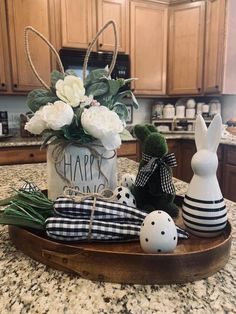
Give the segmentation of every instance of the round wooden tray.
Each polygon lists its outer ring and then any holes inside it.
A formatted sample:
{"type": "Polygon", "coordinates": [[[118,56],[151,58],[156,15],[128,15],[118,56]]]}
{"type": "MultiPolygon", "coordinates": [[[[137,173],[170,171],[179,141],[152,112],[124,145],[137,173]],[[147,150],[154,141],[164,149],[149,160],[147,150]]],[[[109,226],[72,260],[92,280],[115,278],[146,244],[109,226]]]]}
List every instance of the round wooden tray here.
{"type": "MultiPolygon", "coordinates": [[[[27,255],[36,260],[57,269],[78,274],[84,278],[95,280],[119,283],[158,284],[184,283],[202,279],[212,275],[223,267],[229,259],[231,243],[231,226],[229,221],[224,231],[220,236],[213,238],[200,238],[190,235],[189,240],[180,240],[174,253],[168,254],[147,254],[142,252],[139,242],[119,243],[65,243],[53,241],[44,234],[9,225],[9,231],[10,237],[15,246],[27,255]]],[[[183,226],[180,219],[178,224],[183,226]]]]}

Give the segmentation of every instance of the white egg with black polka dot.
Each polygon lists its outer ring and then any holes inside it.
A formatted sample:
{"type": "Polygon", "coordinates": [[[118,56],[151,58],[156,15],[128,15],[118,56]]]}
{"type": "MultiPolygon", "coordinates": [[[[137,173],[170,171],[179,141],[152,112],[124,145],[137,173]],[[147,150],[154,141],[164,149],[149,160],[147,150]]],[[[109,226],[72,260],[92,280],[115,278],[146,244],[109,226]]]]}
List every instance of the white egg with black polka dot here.
{"type": "Polygon", "coordinates": [[[118,186],[113,192],[115,197],[114,201],[119,203],[133,207],[136,207],[136,202],[134,197],[130,190],[126,187],[122,186],[118,186]]]}
{"type": "Polygon", "coordinates": [[[124,176],[123,174],[121,180],[120,185],[126,187],[130,189],[131,192],[133,188],[135,183],[136,177],[134,174],[125,173],[124,176]]]}
{"type": "Polygon", "coordinates": [[[140,244],[144,252],[149,253],[169,253],[174,251],[177,245],[177,230],[174,222],[172,218],[165,212],[160,210],[156,210],[147,215],[143,222],[141,226],[140,233],[140,244]]]}

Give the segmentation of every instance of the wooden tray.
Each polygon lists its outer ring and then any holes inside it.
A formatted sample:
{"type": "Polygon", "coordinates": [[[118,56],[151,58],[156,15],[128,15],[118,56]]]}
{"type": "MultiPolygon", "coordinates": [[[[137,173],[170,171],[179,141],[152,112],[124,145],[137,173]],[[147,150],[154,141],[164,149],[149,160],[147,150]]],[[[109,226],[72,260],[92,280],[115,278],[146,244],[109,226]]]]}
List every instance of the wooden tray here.
{"type": "MultiPolygon", "coordinates": [[[[36,260],[47,265],[60,270],[75,273],[87,279],[119,283],[158,284],[184,283],[202,279],[212,275],[223,267],[229,259],[231,243],[231,226],[228,222],[225,230],[220,236],[213,238],[200,238],[190,235],[190,239],[179,241],[176,250],[171,254],[147,254],[142,252],[139,242],[121,243],[76,243],[76,244],[53,241],[44,234],[9,225],[9,231],[10,237],[15,246],[27,255],[36,260]]],[[[178,224],[183,226],[180,218],[178,224]]]]}

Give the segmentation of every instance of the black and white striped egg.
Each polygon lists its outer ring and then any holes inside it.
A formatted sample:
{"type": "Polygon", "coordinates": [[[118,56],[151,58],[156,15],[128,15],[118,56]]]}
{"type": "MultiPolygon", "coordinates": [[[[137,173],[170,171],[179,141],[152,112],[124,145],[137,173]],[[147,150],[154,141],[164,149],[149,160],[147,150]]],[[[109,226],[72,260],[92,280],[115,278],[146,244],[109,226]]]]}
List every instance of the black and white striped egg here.
{"type": "Polygon", "coordinates": [[[172,252],[176,248],[178,239],[177,238],[177,230],[174,222],[172,218],[165,212],[160,210],[156,210],[147,215],[144,220],[141,226],[140,233],[140,244],[144,252],[149,253],[167,253],[172,252]]]}
{"type": "Polygon", "coordinates": [[[135,183],[136,176],[133,174],[126,173],[122,176],[121,180],[120,184],[122,184],[120,185],[128,188],[132,191],[133,188],[135,183]]]}
{"type": "Polygon", "coordinates": [[[122,186],[118,186],[113,192],[115,197],[115,201],[122,204],[133,207],[136,207],[136,202],[134,197],[130,190],[126,187],[122,186]]]}

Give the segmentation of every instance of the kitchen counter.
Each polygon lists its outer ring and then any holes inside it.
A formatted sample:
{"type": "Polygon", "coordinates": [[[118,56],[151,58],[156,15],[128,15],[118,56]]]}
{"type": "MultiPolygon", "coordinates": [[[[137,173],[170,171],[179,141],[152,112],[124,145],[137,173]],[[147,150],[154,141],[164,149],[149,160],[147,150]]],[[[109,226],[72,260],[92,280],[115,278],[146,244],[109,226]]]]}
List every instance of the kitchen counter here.
{"type": "MultiPolygon", "coordinates": [[[[40,137],[20,138],[22,137],[11,137],[13,138],[8,138],[0,140],[0,148],[3,147],[12,147],[31,146],[40,146],[43,142],[42,138],[40,137]]],[[[194,140],[194,133],[188,133],[180,132],[182,133],[174,132],[169,132],[167,133],[162,133],[167,140],[170,139],[185,139],[194,140]]],[[[222,138],[220,141],[221,144],[231,145],[235,146],[236,144],[236,136],[230,136],[227,138],[222,138]]],[[[136,141],[136,139],[134,138],[129,138],[131,139],[126,138],[123,142],[136,141]]]]}
{"type": "MultiPolygon", "coordinates": [[[[194,140],[195,136],[194,133],[187,133],[181,132],[183,133],[173,132],[170,132],[166,133],[162,133],[167,140],[170,139],[179,139],[194,140]]],[[[231,135],[233,136],[229,136],[226,138],[222,138],[221,137],[220,144],[231,145],[235,146],[236,144],[236,136],[231,135]]]]}
{"type": "MultiPolygon", "coordinates": [[[[98,282],[94,282],[87,280],[52,269],[29,258],[15,248],[10,241],[7,230],[7,226],[0,226],[0,313],[58,313],[85,313],[132,313],[136,314],[155,313],[236,313],[236,283],[235,279],[236,267],[236,249],[235,245],[236,227],[236,204],[227,200],[230,220],[233,226],[233,237],[230,260],[224,268],[209,278],[192,283],[167,285],[163,286],[155,285],[129,285],[98,282]]],[[[0,199],[7,197],[11,191],[11,187],[19,188],[21,184],[21,177],[33,181],[42,189],[46,189],[45,163],[27,165],[1,166],[0,189],[0,199]]],[[[119,158],[118,163],[120,175],[126,172],[136,173],[138,164],[125,158],[119,158]]],[[[188,185],[174,178],[175,186],[179,195],[184,195],[188,185]]]]}
{"type": "MultiPolygon", "coordinates": [[[[42,137],[38,136],[36,138],[36,136],[34,137],[23,138],[21,137],[16,137],[2,138],[0,141],[0,148],[3,147],[12,147],[31,146],[41,146],[43,142],[43,141],[42,137]]],[[[132,137],[130,137],[130,138],[126,136],[122,139],[122,142],[133,142],[138,140],[132,137]]]]}

